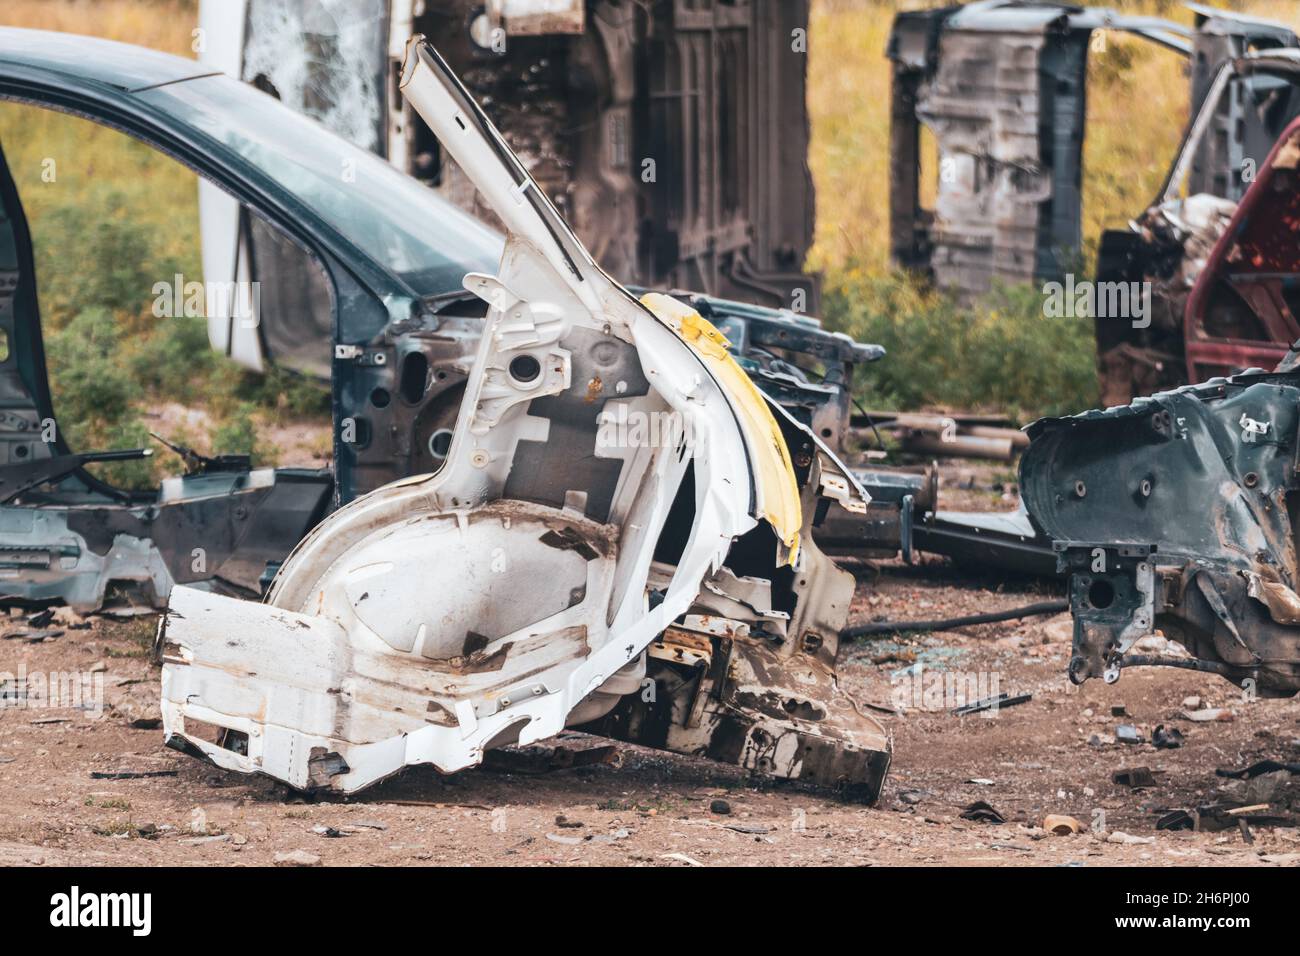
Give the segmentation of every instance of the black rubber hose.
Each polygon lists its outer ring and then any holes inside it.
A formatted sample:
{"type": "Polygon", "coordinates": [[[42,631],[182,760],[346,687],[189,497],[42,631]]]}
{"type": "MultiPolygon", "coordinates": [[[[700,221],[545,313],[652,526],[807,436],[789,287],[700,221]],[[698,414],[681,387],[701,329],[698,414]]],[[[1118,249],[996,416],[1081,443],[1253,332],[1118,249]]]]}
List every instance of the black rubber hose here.
{"type": "Polygon", "coordinates": [[[875,622],[847,627],[841,633],[841,639],[852,639],[865,636],[891,633],[948,630],[978,624],[993,623],[1027,617],[1060,613],[1069,610],[1069,601],[1063,599],[1036,603],[1005,611],[932,621],[891,621],[875,622]]]}
{"type": "Polygon", "coordinates": [[[1121,667],[1164,666],[1217,674],[1221,676],[1228,677],[1242,668],[1232,666],[1222,662],[1208,661],[1192,658],[1178,658],[1142,655],[1127,655],[1121,658],[1121,667]]]}

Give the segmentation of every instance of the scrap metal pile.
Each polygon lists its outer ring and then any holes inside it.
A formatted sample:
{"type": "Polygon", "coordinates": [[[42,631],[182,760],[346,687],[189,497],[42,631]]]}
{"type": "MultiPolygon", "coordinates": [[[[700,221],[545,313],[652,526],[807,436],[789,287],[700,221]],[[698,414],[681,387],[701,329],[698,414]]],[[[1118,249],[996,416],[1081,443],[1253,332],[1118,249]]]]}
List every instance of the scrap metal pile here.
{"type": "Polygon", "coordinates": [[[489,748],[547,739],[569,726],[595,726],[610,736],[722,759],[762,773],[834,786],[868,800],[878,796],[890,758],[888,733],[837,689],[833,664],[855,582],[821,553],[811,535],[812,523],[832,503],[861,513],[868,497],[819,438],[762,394],[726,350],[726,339],[694,309],[662,294],[636,299],[597,267],[501,137],[433,49],[416,38],[408,49],[402,89],[509,229],[499,274],[466,276],[466,287],[489,307],[444,466],[436,473],[390,484],[337,510],[308,535],[283,565],[264,605],[177,586],[161,633],[163,712],[169,743],[195,751],[228,769],[269,774],[296,787],[357,791],[411,764],[428,763],[447,773],[480,763],[489,748]],[[605,430],[617,422],[676,422],[681,432],[656,442],[605,430]]]}
{"type": "Polygon", "coordinates": [[[1105,300],[1093,311],[1103,403],[1109,405],[1252,365],[1273,367],[1300,333],[1289,311],[1264,324],[1239,314],[1255,307],[1230,294],[1207,307],[1187,307],[1209,256],[1273,146],[1300,110],[1300,38],[1284,25],[1190,2],[1195,26],[1098,7],[1010,0],[981,0],[963,5],[898,14],[887,49],[893,65],[891,149],[891,254],[898,265],[930,275],[937,286],[968,300],[999,283],[1075,281],[1082,248],[1083,146],[1088,129],[1089,56],[1103,57],[1100,30],[1129,33],[1187,60],[1193,113],[1160,192],[1127,228],[1102,235],[1095,281],[1127,289],[1149,283],[1150,299],[1143,315],[1124,314],[1105,300]],[[937,177],[933,206],[921,204],[922,128],[933,134],[944,174],[937,177]]]}
{"type": "MultiPolygon", "coordinates": [[[[377,199],[342,218],[379,224],[387,239],[449,229],[437,261],[464,287],[419,286],[432,269],[386,270],[358,245],[321,257],[339,309],[328,334],[266,320],[254,349],[227,326],[226,352],[255,367],[279,361],[331,380],[336,460],[330,470],[252,469],[246,458],[207,459],[179,447],[187,471],[150,496],[123,496],[85,476],[86,456],[31,440],[50,409],[28,255],[0,289],[10,340],[27,345],[22,368],[0,369],[10,402],[0,429],[0,550],[6,602],[95,610],[121,596],[167,610],[158,636],[166,742],[232,771],[266,774],[296,788],[355,792],[416,763],[449,773],[482,763],[487,750],[549,739],[567,728],[734,764],[760,775],[809,782],[870,803],[880,795],[892,754],[890,732],[840,688],[835,666],[856,583],[827,553],[910,557],[918,549],[1021,572],[1065,575],[1075,625],[1071,680],[1117,679],[1125,667],[1158,664],[1207,670],[1271,696],[1300,691],[1300,383],[1295,351],[1273,372],[1254,369],[1015,432],[978,418],[851,412],[854,368],[884,355],[804,316],[701,294],[627,289],[590,254],[531,171],[440,55],[418,36],[406,46],[399,76],[404,122],[418,116],[504,237],[447,203],[404,193],[384,162],[364,171],[411,204],[377,199]],[[907,471],[845,462],[886,428],[920,451],[1021,458],[1019,513],[958,515],[940,510],[934,468],[907,471]],[[1132,652],[1136,641],[1159,630],[1190,656],[1157,658],[1132,652]],[[196,534],[208,550],[201,565],[191,559],[196,534]]],[[[1300,337],[1294,311],[1300,100],[1292,95],[1300,57],[1291,31],[1203,12],[1197,31],[1101,11],[992,1],[898,17],[894,37],[894,254],[952,289],[973,294],[995,277],[1030,280],[1060,273],[1062,243],[1079,242],[1078,159],[1088,36],[1099,28],[1127,29],[1197,57],[1201,105],[1169,180],[1223,166],[1210,130],[1229,88],[1269,101],[1247,134],[1277,140],[1249,190],[1236,182],[1175,200],[1172,184],[1125,238],[1103,244],[1102,268],[1148,281],[1159,272],[1191,369],[1223,369],[1300,337]],[[918,207],[919,125],[929,125],[964,172],[931,213],[918,207]],[[1013,117],[988,77],[1055,93],[1013,117]],[[1045,137],[1061,153],[1041,167],[1045,137]]],[[[212,117],[264,108],[265,96],[225,76],[175,77],[167,65],[132,103],[141,124],[177,125],[174,98],[195,97],[212,117]]],[[[1102,371],[1119,355],[1150,361],[1155,345],[1111,341],[1098,320],[1102,371]]],[[[203,207],[245,235],[237,181],[203,207]]],[[[30,245],[15,197],[5,192],[13,248],[30,245]]],[[[22,60],[25,38],[0,36],[0,61],[22,60]]],[[[741,254],[727,260],[729,290],[747,277],[741,254]]],[[[223,266],[238,275],[243,249],[223,266]]]]}

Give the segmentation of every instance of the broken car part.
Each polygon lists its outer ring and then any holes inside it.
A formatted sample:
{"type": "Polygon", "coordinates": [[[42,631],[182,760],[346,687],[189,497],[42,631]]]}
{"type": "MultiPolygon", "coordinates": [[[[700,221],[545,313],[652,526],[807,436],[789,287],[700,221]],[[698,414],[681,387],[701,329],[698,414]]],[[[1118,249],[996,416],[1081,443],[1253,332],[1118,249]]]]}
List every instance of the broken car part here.
{"type": "MultiPolygon", "coordinates": [[[[791,38],[808,30],[809,0],[491,0],[312,0],[202,0],[198,18],[206,37],[202,64],[258,87],[431,187],[452,203],[499,228],[492,206],[397,88],[406,39],[415,32],[430,36],[546,194],[604,269],[625,283],[657,288],[681,288],[814,314],[819,311],[819,279],[801,270],[813,237],[814,191],[808,164],[809,121],[805,99],[807,55],[791,38]]],[[[214,195],[201,213],[205,247],[234,248],[234,219],[214,195]]]]}
{"type": "Polygon", "coordinates": [[[1296,266],[1288,223],[1295,217],[1296,121],[1300,113],[1300,49],[1253,50],[1225,63],[1214,74],[1160,195],[1129,230],[1103,233],[1098,263],[1098,281],[1148,283],[1152,291],[1149,322],[1137,323],[1099,316],[1096,325],[1103,405],[1124,404],[1132,397],[1249,368],[1274,368],[1300,335],[1291,277],[1296,266]],[[1214,156],[1226,150],[1236,164],[1208,178],[1206,152],[1214,156]],[[1228,136],[1221,128],[1225,118],[1240,114],[1228,136]]]}
{"type": "Polygon", "coordinates": [[[1093,30],[1114,29],[1134,33],[1187,55],[1193,49],[1188,29],[1171,21],[1124,15],[1112,10],[1052,3],[1021,3],[1010,0],[981,0],[961,6],[898,13],[886,53],[894,63],[890,157],[892,255],[897,264],[933,275],[937,286],[969,297],[989,290],[994,282],[1039,282],[1062,277],[1082,244],[1080,185],[1085,122],[1087,54],[1093,30]],[[933,132],[942,169],[933,210],[921,206],[921,127],[933,132]]]}
{"type": "Polygon", "coordinates": [[[497,275],[469,274],[464,283],[489,306],[442,470],[385,486],[337,510],[309,535],[282,566],[264,605],[176,587],[161,634],[163,715],[168,742],[231,770],[265,773],[298,788],[355,792],[413,763],[451,772],[480,763],[487,748],[545,740],[569,725],[733,763],[759,773],[830,786],[867,801],[877,798],[889,763],[889,735],[838,688],[833,664],[855,583],[818,550],[810,529],[830,502],[863,511],[867,495],[816,436],[766,399],[726,350],[726,339],[695,310],[670,296],[635,298],[600,270],[437,52],[417,38],[408,46],[402,90],[506,225],[509,236],[497,275]],[[620,411],[677,421],[683,430],[661,441],[607,434],[620,411]]]}
{"type": "MultiPolygon", "coordinates": [[[[292,262],[295,283],[267,283],[251,328],[266,341],[295,343],[275,353],[290,367],[330,372],[336,323],[346,340],[366,339],[473,269],[489,268],[501,252],[498,235],[384,163],[244,85],[182,58],[95,38],[0,28],[0,98],[65,111],[119,130],[183,163],[200,175],[200,206],[214,194],[232,197],[244,242],[236,256],[240,267],[221,270],[204,249],[210,277],[261,281],[255,247],[276,249],[276,263],[292,262]],[[354,169],[358,182],[339,189],[339,169],[354,169]],[[425,223],[417,239],[406,220],[413,215],[425,223]]],[[[48,386],[30,234],[13,178],[0,156],[0,330],[6,346],[0,372],[0,598],[8,603],[66,603],[84,612],[117,602],[160,607],[175,581],[194,583],[238,595],[259,596],[282,559],[335,502],[338,490],[329,470],[251,469],[246,459],[197,460],[182,455],[183,471],[152,492],[123,491],[97,479],[85,466],[96,461],[149,454],[140,448],[86,456],[67,449],[48,386]]],[[[376,398],[347,391],[352,382],[344,378],[335,397],[336,419],[357,415],[357,404],[376,398]]],[[[243,324],[227,315],[216,326],[223,335],[243,324]]]]}
{"type": "Polygon", "coordinates": [[[1134,308],[1108,292],[1097,295],[1095,326],[1103,406],[1124,404],[1136,396],[1255,366],[1270,368],[1297,336],[1286,310],[1264,301],[1262,288],[1219,290],[1209,308],[1193,309],[1189,299],[1234,211],[1256,182],[1256,172],[1288,124],[1300,114],[1300,38],[1284,25],[1191,3],[1195,27],[1105,9],[1055,3],[982,0],[961,6],[899,13],[887,49],[894,66],[891,147],[891,246],[894,262],[932,277],[936,285],[967,299],[988,291],[995,283],[1041,283],[1073,280],[1082,246],[1082,151],[1087,128],[1087,59],[1094,31],[1115,29],[1139,36],[1189,58],[1192,119],[1160,194],[1126,229],[1106,231],[1101,238],[1096,277],[1099,289],[1150,288],[1145,317],[1135,322],[1134,308]],[[940,170],[933,209],[921,206],[921,129],[934,133],[940,170]]]}
{"type": "MultiPolygon", "coordinates": [[[[1070,574],[1069,594],[1075,623],[1069,676],[1076,683],[1095,677],[1117,681],[1137,640],[1157,632],[1185,647],[1191,658],[1168,661],[1218,674],[1263,696],[1293,695],[1300,687],[1300,603],[1295,535],[1300,505],[1297,452],[1300,429],[1300,372],[1255,372],[1161,393],[1126,406],[1037,422],[1029,428],[1033,440],[1021,463],[1020,484],[1028,512],[1036,527],[1054,542],[1061,570],[1070,574]]],[[[1137,657],[1132,663],[1166,663],[1137,657]]]]}
{"type": "MultiPolygon", "coordinates": [[[[30,241],[18,193],[6,168],[0,168],[4,216],[12,262],[0,263],[0,323],[11,347],[1,370],[6,419],[0,425],[0,599],[38,604],[66,602],[84,612],[118,602],[162,607],[174,582],[199,584],[246,597],[262,595],[280,561],[329,510],[402,477],[441,468],[483,331],[487,304],[460,285],[466,272],[492,270],[505,238],[374,157],[254,89],[188,60],[94,38],[21,30],[0,30],[0,97],[60,110],[120,129],[198,172],[203,223],[228,222],[237,242],[204,242],[204,274],[211,283],[258,282],[263,290],[254,315],[210,314],[209,335],[218,350],[256,369],[265,360],[333,383],[333,469],[250,470],[246,459],[203,460],[174,447],[185,472],[152,493],[125,492],[98,481],[84,466],[94,461],[147,454],[138,448],[87,456],[66,451],[47,385],[30,241]],[[338,169],[354,170],[358,182],[338,188],[338,169]]],[[[848,432],[850,386],[856,365],[880,358],[884,351],[827,331],[812,317],[688,293],[676,294],[725,333],[738,360],[760,386],[833,448],[848,432]]],[[[897,503],[875,509],[893,512],[891,554],[900,542],[897,503]]]]}

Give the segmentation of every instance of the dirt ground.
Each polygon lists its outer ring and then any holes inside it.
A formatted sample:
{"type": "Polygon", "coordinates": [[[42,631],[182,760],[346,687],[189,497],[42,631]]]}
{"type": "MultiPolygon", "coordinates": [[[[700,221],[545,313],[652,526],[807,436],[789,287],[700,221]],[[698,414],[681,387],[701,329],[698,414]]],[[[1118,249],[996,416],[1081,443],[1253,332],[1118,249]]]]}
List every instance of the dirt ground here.
{"type": "MultiPolygon", "coordinates": [[[[91,626],[34,644],[19,636],[0,640],[0,670],[28,679],[77,671],[103,676],[103,710],[37,707],[11,680],[0,715],[0,864],[263,865],[291,862],[331,864],[764,865],[1298,865],[1300,830],[1250,827],[1251,844],[1236,827],[1218,832],[1156,831],[1161,811],[1206,804],[1219,797],[1300,807],[1296,778],[1261,777],[1247,784],[1215,777],[1215,767],[1241,767],[1266,758],[1300,761],[1300,700],[1243,701],[1239,690],[1213,676],[1171,669],[1134,669],[1114,685],[1070,686],[1063,674],[1069,651],[1068,614],[931,635],[855,644],[842,650],[845,685],[863,701],[909,709],[883,718],[895,737],[895,757],[882,802],[869,809],[789,786],[757,788],[736,771],[704,761],[620,746],[621,768],[603,765],[538,774],[476,770],[448,778],[418,767],[354,799],[307,802],[271,781],[226,773],[163,747],[156,706],[159,671],[148,659],[154,621],[91,619],[91,626]],[[1032,693],[1032,701],[987,716],[953,717],[949,699],[927,699],[935,674],[953,674],[978,692],[1032,693]],[[1181,729],[1186,743],[1179,750],[1112,742],[1123,723],[1134,724],[1146,741],[1158,723],[1181,729]],[[1190,696],[1231,712],[1231,722],[1196,723],[1176,717],[1190,696]],[[1149,767],[1156,785],[1136,791],[1111,781],[1114,770],[1149,767]],[[1057,836],[1040,827],[1048,813],[1072,815],[1086,828],[1079,835],[1057,836]],[[963,819],[960,813],[975,801],[987,801],[1006,821],[1000,825],[963,819]],[[122,780],[94,776],[123,772],[161,774],[122,780]],[[920,664],[921,679],[895,675],[920,664]]],[[[1016,606],[1045,598],[1043,584],[999,585],[940,564],[924,567],[853,565],[860,581],[853,620],[938,618],[1016,606]]],[[[16,618],[5,633],[24,630],[16,618]]]]}

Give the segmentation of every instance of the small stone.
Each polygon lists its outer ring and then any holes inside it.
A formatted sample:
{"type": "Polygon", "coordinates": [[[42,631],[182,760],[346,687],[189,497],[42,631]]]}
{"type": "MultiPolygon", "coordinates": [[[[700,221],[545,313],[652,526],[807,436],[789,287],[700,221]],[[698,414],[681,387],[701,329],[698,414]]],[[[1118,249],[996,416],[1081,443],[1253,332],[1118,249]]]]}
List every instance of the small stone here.
{"type": "Polygon", "coordinates": [[[1197,710],[1182,710],[1176,716],[1181,719],[1199,723],[1208,722],[1230,722],[1234,720],[1235,716],[1233,712],[1226,708],[1204,708],[1197,710]]]}
{"type": "Polygon", "coordinates": [[[716,799],[710,802],[710,811],[715,814],[720,815],[726,815],[731,813],[731,806],[726,800],[716,799]]]}
{"type": "Polygon", "coordinates": [[[276,853],[274,857],[274,865],[279,866],[314,867],[321,865],[321,860],[319,856],[300,850],[276,853]]]}
{"type": "Polygon", "coordinates": [[[184,839],[178,841],[179,845],[197,846],[229,841],[231,839],[229,834],[218,834],[216,835],[195,837],[184,839]]]}

